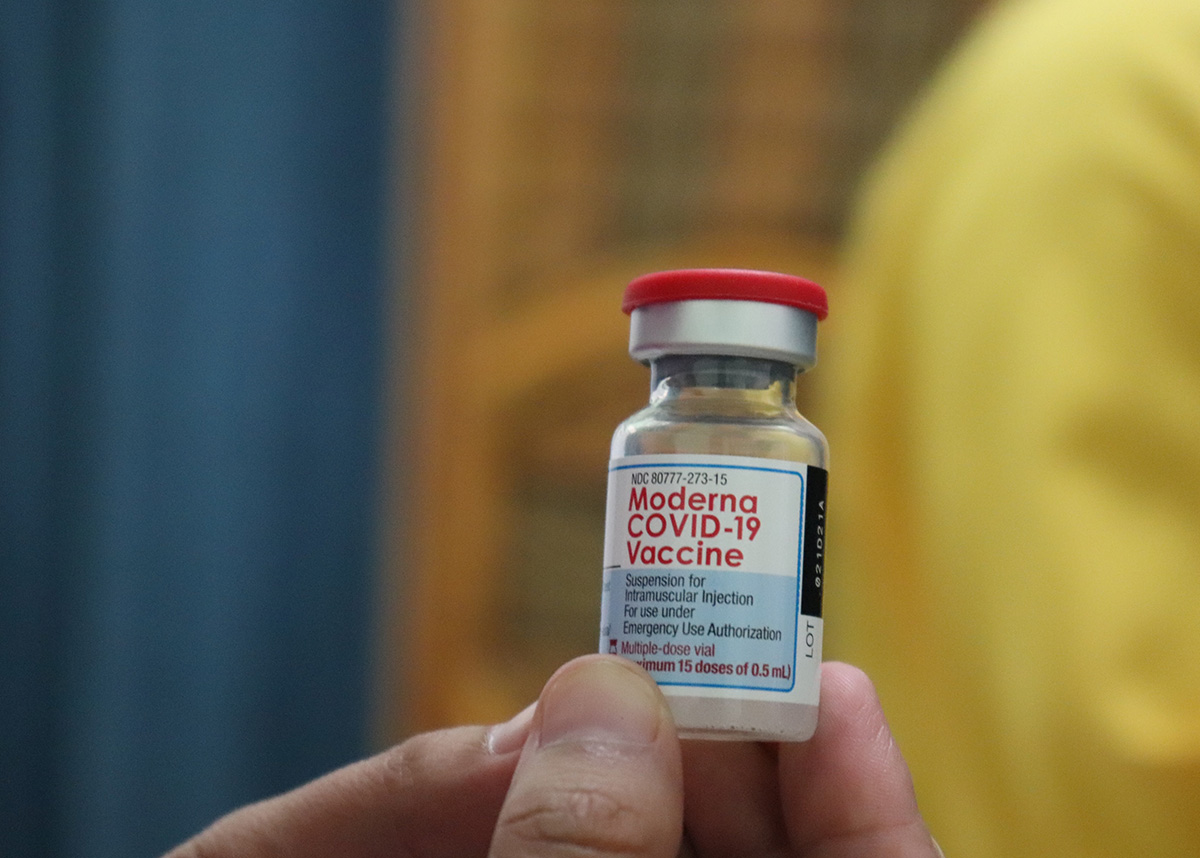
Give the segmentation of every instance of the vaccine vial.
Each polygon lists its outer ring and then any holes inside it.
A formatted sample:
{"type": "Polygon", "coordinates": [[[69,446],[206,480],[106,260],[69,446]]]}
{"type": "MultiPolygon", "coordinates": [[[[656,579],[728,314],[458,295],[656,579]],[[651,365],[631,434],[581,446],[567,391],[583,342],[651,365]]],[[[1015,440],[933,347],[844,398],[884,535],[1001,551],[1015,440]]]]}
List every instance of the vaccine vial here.
{"type": "Polygon", "coordinates": [[[827,443],[822,433],[796,410],[794,388],[797,376],[815,365],[817,323],[827,315],[827,296],[820,286],[798,277],[778,273],[727,269],[661,271],[634,279],[624,292],[623,309],[631,318],[629,354],[651,368],[650,402],[616,428],[611,447],[607,500],[600,649],[636,661],[656,679],[670,705],[682,738],[802,742],[815,731],[819,697],[826,523],[827,443]]]}

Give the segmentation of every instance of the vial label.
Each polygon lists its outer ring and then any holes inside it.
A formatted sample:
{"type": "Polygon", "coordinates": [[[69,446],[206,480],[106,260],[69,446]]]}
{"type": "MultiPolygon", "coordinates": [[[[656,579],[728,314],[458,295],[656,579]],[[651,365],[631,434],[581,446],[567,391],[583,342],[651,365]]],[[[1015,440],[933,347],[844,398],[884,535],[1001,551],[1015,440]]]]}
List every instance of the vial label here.
{"type": "Polygon", "coordinates": [[[709,455],[639,455],[612,460],[609,473],[600,644],[601,651],[622,655],[643,666],[668,694],[817,703],[822,633],[822,599],[827,471],[814,466],[773,459],[709,455]]]}

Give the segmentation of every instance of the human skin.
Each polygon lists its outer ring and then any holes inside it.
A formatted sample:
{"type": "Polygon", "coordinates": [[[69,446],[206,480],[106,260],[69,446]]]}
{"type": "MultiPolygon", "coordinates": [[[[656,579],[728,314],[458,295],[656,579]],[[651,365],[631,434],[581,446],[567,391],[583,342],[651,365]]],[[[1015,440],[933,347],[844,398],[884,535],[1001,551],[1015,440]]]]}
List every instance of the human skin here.
{"type": "Polygon", "coordinates": [[[677,856],[783,856],[936,858],[940,854],[919,814],[909,772],[894,742],[870,680],[857,668],[832,662],[823,666],[819,726],[811,741],[794,744],[679,742],[665,699],[651,678],[635,664],[613,656],[597,655],[571,660],[549,679],[537,703],[504,724],[489,727],[463,727],[422,734],[376,756],[341,769],[286,794],[235,811],[171,852],[166,858],[222,858],[226,856],[342,856],[348,858],[467,856],[621,856],[625,858],[673,858],[677,856]]]}

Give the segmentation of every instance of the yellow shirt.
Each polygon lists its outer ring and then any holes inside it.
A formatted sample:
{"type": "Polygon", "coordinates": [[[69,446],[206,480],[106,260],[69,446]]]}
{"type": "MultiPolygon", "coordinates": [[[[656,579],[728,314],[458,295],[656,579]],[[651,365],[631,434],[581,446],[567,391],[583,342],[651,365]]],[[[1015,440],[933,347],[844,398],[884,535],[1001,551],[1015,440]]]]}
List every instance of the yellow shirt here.
{"type": "Polygon", "coordinates": [[[915,777],[921,806],[949,858],[1036,856],[1200,856],[1200,2],[1192,0],[1030,0],[998,9],[955,57],[873,173],[850,242],[843,293],[836,296],[822,370],[824,425],[831,441],[831,541],[826,655],[856,662],[871,672],[915,777]]]}

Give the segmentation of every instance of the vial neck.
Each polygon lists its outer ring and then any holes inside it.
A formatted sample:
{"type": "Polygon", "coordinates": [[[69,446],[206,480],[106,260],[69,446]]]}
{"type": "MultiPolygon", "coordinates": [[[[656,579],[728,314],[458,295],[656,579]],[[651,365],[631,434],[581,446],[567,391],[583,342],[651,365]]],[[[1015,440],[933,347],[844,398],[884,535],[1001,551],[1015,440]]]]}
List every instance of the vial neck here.
{"type": "Polygon", "coordinates": [[[730,407],[740,409],[750,406],[757,410],[795,409],[794,388],[797,369],[789,363],[763,359],[716,355],[666,355],[651,362],[651,403],[694,403],[701,407],[730,407]]]}

